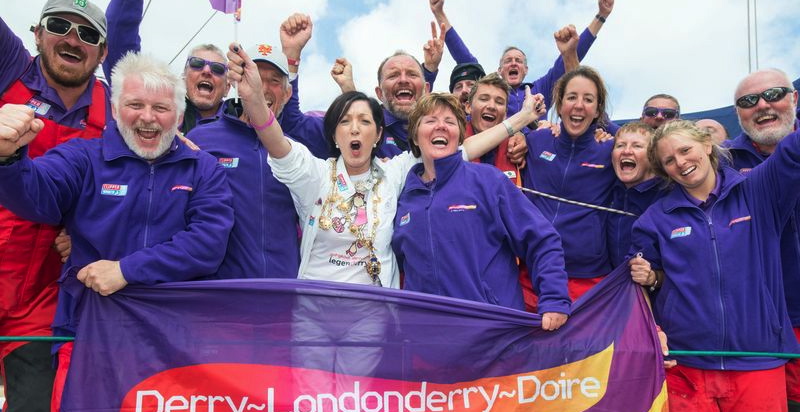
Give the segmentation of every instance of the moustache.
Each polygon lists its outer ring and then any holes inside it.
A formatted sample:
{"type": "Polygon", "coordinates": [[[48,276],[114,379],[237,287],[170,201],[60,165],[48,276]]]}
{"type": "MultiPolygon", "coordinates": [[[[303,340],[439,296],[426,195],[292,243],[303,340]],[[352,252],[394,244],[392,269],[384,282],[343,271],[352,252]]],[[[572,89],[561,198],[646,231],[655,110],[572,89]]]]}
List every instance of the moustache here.
{"type": "Polygon", "coordinates": [[[60,46],[55,49],[56,53],[61,54],[59,53],[65,52],[76,56],[81,59],[85,59],[86,55],[82,49],[73,47],[63,42],[60,46]]]}

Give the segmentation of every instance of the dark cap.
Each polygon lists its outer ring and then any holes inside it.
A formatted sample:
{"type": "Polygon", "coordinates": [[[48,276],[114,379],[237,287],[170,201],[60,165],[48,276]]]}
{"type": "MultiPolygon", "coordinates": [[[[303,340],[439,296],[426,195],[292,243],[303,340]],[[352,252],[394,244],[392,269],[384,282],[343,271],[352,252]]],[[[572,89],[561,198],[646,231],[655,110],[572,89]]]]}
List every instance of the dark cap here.
{"type": "Polygon", "coordinates": [[[63,13],[74,14],[83,17],[89,22],[91,26],[98,30],[103,37],[107,37],[105,13],[99,8],[87,0],[49,0],[42,9],[41,18],[58,13],[63,13]]]}
{"type": "Polygon", "coordinates": [[[450,77],[450,82],[449,89],[451,93],[455,86],[459,81],[466,80],[472,80],[476,81],[485,75],[485,72],[480,64],[473,62],[459,64],[454,68],[450,77]]]}

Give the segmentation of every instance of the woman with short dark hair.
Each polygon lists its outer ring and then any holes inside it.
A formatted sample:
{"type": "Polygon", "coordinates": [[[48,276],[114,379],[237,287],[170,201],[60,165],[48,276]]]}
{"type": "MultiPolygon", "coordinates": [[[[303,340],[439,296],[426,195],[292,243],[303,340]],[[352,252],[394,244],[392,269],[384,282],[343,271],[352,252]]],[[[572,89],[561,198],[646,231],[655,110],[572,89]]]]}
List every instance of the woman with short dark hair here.
{"type": "MultiPolygon", "coordinates": [[[[229,54],[229,79],[238,83],[245,112],[269,153],[269,162],[275,177],[289,187],[299,216],[303,235],[301,246],[301,261],[298,277],[302,279],[315,279],[377,285],[398,288],[400,284],[399,271],[391,248],[392,222],[407,171],[420,160],[407,152],[384,162],[374,157],[383,131],[383,118],[378,102],[359,92],[344,93],[333,102],[324,119],[325,136],[339,156],[326,160],[316,158],[301,144],[285,137],[264,99],[256,66],[244,52],[232,45],[229,54]]],[[[497,145],[509,135],[505,126],[498,125],[465,143],[465,151],[471,157],[478,157],[497,145]]],[[[529,98],[523,111],[508,120],[508,127],[518,130],[540,115],[533,108],[538,104],[543,107],[541,94],[529,98]]]]}

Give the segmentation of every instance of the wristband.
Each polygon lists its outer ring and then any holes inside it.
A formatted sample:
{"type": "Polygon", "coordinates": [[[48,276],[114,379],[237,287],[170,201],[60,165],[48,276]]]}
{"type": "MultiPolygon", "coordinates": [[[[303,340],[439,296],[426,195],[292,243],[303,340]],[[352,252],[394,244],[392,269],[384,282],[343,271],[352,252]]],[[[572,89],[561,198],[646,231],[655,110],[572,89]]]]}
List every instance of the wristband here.
{"type": "Polygon", "coordinates": [[[21,159],[22,155],[22,148],[18,148],[14,153],[9,156],[4,160],[0,160],[0,166],[8,166],[16,162],[21,159]]]}
{"type": "Polygon", "coordinates": [[[295,59],[287,58],[287,64],[291,66],[299,66],[300,61],[299,57],[298,59],[295,59]]]}
{"type": "Polygon", "coordinates": [[[594,17],[602,23],[604,23],[606,22],[606,18],[602,16],[599,14],[598,14],[594,17]]]}
{"type": "Polygon", "coordinates": [[[275,119],[274,111],[273,113],[270,109],[270,111],[270,119],[264,123],[260,125],[255,125],[251,123],[250,124],[254,129],[258,131],[262,131],[272,125],[275,119]]]}
{"type": "Polygon", "coordinates": [[[654,282],[649,288],[650,292],[654,292],[658,287],[658,276],[656,272],[651,270],[653,273],[655,278],[654,282]]]}
{"type": "Polygon", "coordinates": [[[512,136],[516,133],[508,120],[509,119],[505,119],[502,123],[506,130],[509,138],[510,137],[512,136]]]}

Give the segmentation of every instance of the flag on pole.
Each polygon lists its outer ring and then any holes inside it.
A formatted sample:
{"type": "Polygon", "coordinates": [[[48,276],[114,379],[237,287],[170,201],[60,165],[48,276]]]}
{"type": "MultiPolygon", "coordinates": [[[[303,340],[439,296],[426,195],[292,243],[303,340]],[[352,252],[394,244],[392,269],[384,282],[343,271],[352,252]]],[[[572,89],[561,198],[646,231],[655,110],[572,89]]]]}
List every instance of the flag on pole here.
{"type": "Polygon", "coordinates": [[[213,9],[220,11],[227,14],[234,14],[236,21],[241,21],[241,0],[209,0],[210,3],[213,9]]]}

